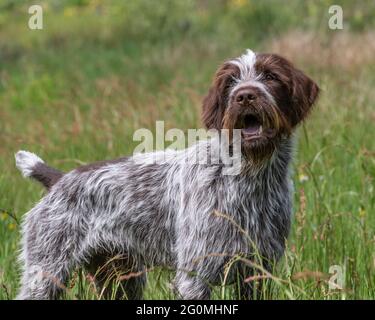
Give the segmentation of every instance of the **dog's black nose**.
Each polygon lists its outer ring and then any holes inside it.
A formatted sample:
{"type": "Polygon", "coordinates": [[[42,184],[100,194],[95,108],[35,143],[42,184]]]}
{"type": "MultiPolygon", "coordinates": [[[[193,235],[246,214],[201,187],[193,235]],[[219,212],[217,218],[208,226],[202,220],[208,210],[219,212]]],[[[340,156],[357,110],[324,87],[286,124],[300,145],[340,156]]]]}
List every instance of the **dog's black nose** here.
{"type": "Polygon", "coordinates": [[[257,99],[257,95],[255,91],[256,90],[250,89],[252,88],[249,88],[241,90],[235,95],[235,101],[240,104],[247,104],[257,99]]]}

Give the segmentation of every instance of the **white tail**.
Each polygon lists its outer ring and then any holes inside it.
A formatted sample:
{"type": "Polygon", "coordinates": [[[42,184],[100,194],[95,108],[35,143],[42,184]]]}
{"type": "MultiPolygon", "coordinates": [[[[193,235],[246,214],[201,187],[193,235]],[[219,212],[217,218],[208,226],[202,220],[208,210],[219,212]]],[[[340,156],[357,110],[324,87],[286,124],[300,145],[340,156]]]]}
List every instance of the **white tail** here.
{"type": "Polygon", "coordinates": [[[39,163],[44,163],[44,161],[43,160],[33,153],[26,151],[21,151],[23,150],[19,151],[15,154],[16,165],[17,167],[21,172],[24,177],[29,177],[31,176],[33,172],[33,168],[39,163]]]}

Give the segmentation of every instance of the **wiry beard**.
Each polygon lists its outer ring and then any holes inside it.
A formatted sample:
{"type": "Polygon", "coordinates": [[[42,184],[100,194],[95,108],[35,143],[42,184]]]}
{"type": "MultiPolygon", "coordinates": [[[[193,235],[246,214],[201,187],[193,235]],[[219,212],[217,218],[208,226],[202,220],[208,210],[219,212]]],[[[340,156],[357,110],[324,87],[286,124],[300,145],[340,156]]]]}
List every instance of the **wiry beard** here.
{"type": "Polygon", "coordinates": [[[248,106],[246,109],[238,107],[234,105],[229,105],[223,118],[222,127],[224,129],[228,129],[230,143],[233,143],[233,129],[245,129],[244,116],[253,115],[260,119],[262,133],[259,138],[249,141],[241,137],[241,152],[245,159],[258,166],[269,160],[280,142],[282,136],[290,135],[292,130],[290,125],[283,115],[277,107],[265,101],[259,100],[256,106],[248,106]]]}
{"type": "Polygon", "coordinates": [[[249,161],[256,166],[260,166],[271,158],[273,153],[275,150],[280,140],[280,136],[277,136],[271,140],[271,139],[266,142],[253,142],[250,147],[246,141],[242,141],[241,146],[241,151],[244,158],[249,161]]]}

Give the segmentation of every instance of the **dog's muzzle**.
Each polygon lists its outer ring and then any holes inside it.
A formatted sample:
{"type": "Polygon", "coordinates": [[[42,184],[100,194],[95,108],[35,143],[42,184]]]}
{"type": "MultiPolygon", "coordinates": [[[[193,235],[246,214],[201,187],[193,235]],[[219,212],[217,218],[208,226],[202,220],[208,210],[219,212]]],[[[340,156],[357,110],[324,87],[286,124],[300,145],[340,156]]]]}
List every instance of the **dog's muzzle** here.
{"type": "Polygon", "coordinates": [[[237,118],[236,129],[241,129],[242,138],[246,142],[252,142],[274,138],[277,133],[277,129],[272,126],[272,118],[265,109],[267,103],[264,96],[260,93],[258,88],[247,87],[239,90],[235,93],[232,99],[232,103],[235,104],[239,114],[237,118]]]}

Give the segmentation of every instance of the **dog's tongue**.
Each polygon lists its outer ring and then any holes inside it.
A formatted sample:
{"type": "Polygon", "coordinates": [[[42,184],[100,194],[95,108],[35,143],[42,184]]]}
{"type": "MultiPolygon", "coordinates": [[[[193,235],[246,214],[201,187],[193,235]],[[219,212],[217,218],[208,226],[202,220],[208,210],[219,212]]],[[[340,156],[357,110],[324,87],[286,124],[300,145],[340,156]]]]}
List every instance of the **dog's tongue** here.
{"type": "Polygon", "coordinates": [[[253,135],[257,134],[259,130],[259,126],[255,125],[256,126],[251,126],[243,129],[242,131],[246,134],[249,135],[253,135]]]}

